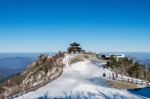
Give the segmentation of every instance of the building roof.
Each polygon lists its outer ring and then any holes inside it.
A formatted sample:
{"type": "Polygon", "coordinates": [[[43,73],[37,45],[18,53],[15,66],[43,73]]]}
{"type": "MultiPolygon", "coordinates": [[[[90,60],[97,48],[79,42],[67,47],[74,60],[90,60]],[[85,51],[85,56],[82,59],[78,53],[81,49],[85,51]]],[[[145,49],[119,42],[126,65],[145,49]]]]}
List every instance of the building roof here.
{"type": "Polygon", "coordinates": [[[72,46],[79,46],[81,45],[75,42],[69,45],[72,46]]]}

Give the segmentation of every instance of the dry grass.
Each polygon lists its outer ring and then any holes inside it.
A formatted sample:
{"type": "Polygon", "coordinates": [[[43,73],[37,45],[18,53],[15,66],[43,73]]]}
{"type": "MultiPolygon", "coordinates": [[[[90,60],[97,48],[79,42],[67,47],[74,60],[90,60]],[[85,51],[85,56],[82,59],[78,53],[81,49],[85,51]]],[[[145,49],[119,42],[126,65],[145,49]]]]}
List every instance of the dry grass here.
{"type": "Polygon", "coordinates": [[[71,61],[70,59],[70,64],[76,63],[82,61],[84,61],[86,59],[96,59],[96,54],[94,53],[83,53],[85,54],[80,54],[75,56],[71,61]]]}
{"type": "Polygon", "coordinates": [[[133,89],[137,88],[137,85],[132,83],[123,82],[119,81],[111,80],[110,83],[111,81],[112,88],[123,89],[133,89]]]}
{"type": "Polygon", "coordinates": [[[70,62],[70,64],[75,64],[73,63],[79,62],[84,60],[84,55],[78,55],[74,57],[70,62]]]}
{"type": "Polygon", "coordinates": [[[85,53],[85,56],[89,57],[91,59],[96,59],[96,53],[85,53]]]}

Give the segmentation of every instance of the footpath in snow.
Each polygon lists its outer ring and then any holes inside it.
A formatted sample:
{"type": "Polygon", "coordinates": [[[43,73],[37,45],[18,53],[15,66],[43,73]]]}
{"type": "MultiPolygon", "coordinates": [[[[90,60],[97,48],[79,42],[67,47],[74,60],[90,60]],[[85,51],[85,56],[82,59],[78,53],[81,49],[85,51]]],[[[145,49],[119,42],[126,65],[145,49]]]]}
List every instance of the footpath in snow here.
{"type": "Polygon", "coordinates": [[[69,60],[74,56],[69,56],[69,55],[64,59],[64,63],[67,65],[64,68],[63,74],[58,78],[52,82],[42,87],[37,90],[26,94],[15,99],[37,99],[41,97],[45,97],[52,98],[56,97],[59,98],[64,98],[64,99],[70,96],[73,98],[80,98],[78,97],[85,99],[86,96],[89,99],[109,99],[107,98],[116,99],[146,99],[146,98],[129,93],[128,91],[115,89],[113,88],[109,88],[111,87],[110,82],[106,79],[99,77],[103,75],[103,73],[107,73],[108,74],[112,72],[107,69],[104,69],[101,64],[97,61],[91,60],[87,60],[75,63],[76,64],[69,65],[69,60]]]}

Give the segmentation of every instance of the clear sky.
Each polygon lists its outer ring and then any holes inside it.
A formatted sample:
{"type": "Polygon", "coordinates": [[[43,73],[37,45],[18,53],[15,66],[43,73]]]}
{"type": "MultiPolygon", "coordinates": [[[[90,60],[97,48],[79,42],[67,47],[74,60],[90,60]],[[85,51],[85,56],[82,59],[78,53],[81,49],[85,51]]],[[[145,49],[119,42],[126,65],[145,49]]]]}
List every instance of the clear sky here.
{"type": "Polygon", "coordinates": [[[123,51],[150,52],[150,0],[0,0],[0,52],[49,52],[53,51],[66,50],[69,44],[74,41],[80,43],[82,47],[86,50],[93,51],[123,51]]]}

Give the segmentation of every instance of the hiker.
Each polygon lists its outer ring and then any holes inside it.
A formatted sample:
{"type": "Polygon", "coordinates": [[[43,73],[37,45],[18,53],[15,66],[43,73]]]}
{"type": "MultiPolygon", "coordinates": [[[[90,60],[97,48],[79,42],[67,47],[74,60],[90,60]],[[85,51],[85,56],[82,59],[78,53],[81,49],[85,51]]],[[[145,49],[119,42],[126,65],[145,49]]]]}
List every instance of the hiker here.
{"type": "Polygon", "coordinates": [[[106,75],[107,74],[103,73],[103,77],[106,77],[106,75]]]}

